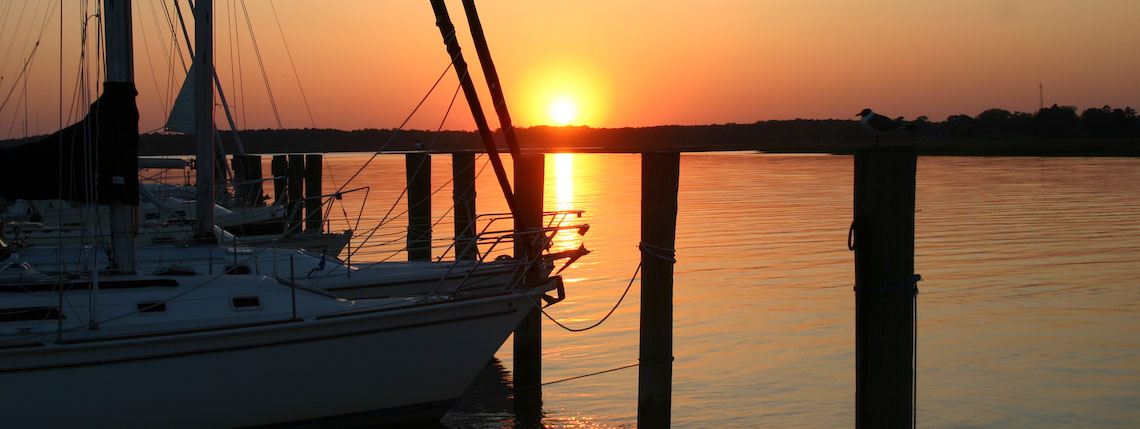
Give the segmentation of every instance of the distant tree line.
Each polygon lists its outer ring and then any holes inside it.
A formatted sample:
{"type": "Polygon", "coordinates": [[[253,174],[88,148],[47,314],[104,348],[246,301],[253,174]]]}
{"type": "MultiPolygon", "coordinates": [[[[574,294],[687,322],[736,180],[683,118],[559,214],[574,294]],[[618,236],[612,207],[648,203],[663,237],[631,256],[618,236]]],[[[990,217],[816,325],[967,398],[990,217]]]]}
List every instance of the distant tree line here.
{"type": "Polygon", "coordinates": [[[1107,105],[1100,108],[1088,108],[1078,116],[1076,107],[1054,105],[1032,114],[1023,112],[1012,112],[997,108],[985,110],[973,118],[967,115],[953,115],[948,117],[943,125],[946,136],[954,138],[998,138],[1021,137],[1054,138],[1111,138],[1140,137],[1140,118],[1132,107],[1114,108],[1107,105]]]}
{"type": "MultiPolygon", "coordinates": [[[[805,119],[760,121],[743,124],[733,123],[714,125],[668,125],[633,128],[608,128],[535,126],[515,129],[522,147],[549,151],[606,152],[640,152],[650,150],[760,150],[770,152],[815,153],[850,153],[855,147],[871,143],[916,141],[928,153],[951,154],[1013,154],[1032,155],[1097,154],[1119,156],[1140,156],[1140,118],[1132,107],[1114,108],[1107,106],[1087,109],[1078,115],[1075,107],[1054,105],[1034,113],[1014,112],[996,108],[986,110],[975,116],[953,115],[938,123],[921,116],[911,120],[896,118],[914,126],[907,131],[878,136],[860,126],[859,121],[846,119],[811,120],[805,119]]],[[[482,140],[477,132],[373,129],[347,131],[330,129],[288,129],[284,130],[245,130],[238,134],[247,153],[276,153],[428,150],[442,152],[483,150],[482,140]]],[[[145,134],[140,137],[140,152],[144,155],[189,155],[195,153],[193,136],[174,134],[145,134]]],[[[234,133],[222,132],[218,143],[229,153],[237,153],[234,133]]],[[[0,141],[0,147],[9,147],[42,137],[0,141]]],[[[501,151],[507,149],[500,130],[493,136],[501,151]]]]}

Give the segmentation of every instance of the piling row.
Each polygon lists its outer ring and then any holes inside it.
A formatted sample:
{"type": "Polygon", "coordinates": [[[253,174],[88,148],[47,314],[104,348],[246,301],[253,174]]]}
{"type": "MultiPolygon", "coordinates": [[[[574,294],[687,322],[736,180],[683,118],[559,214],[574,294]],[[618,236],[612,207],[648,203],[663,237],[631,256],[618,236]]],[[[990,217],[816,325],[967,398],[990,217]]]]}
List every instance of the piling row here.
{"type": "MultiPolygon", "coordinates": [[[[914,147],[873,147],[858,150],[855,157],[854,216],[850,244],[855,252],[856,348],[856,427],[906,427],[914,423],[914,310],[917,278],[914,274],[914,226],[916,155],[914,147]]],[[[642,153],[641,288],[638,406],[638,427],[669,427],[671,418],[673,275],[679,180],[680,156],[678,152],[660,153],[642,153]]],[[[520,261],[534,260],[543,250],[541,235],[544,170],[544,154],[524,154],[514,159],[515,196],[519,209],[515,223],[514,257],[520,261]]],[[[515,392],[515,411],[520,426],[536,426],[541,424],[541,314],[532,308],[514,334],[514,384],[526,388],[515,392]]],[[[404,155],[408,188],[408,258],[413,261],[431,260],[431,201],[430,154],[412,153],[404,155]]],[[[321,155],[276,155],[271,162],[277,198],[284,200],[291,213],[299,214],[302,176],[307,189],[309,216],[319,215],[321,155]]],[[[455,206],[455,259],[475,260],[475,175],[474,152],[452,153],[453,199],[455,206]]],[[[255,181],[260,178],[260,157],[234,158],[242,180],[255,181]]],[[[524,271],[520,280],[529,285],[542,276],[537,265],[524,271]]],[[[259,180],[257,188],[242,188],[245,199],[261,195],[259,180]]],[[[319,231],[319,217],[308,221],[306,230],[319,231]]]]}

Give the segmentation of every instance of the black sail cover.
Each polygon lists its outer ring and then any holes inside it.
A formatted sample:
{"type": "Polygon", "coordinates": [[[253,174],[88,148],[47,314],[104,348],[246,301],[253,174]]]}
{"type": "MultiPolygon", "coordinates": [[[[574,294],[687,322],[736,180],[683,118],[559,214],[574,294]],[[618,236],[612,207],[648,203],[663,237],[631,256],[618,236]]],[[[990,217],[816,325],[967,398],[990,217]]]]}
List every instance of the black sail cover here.
{"type": "Polygon", "coordinates": [[[88,115],[81,121],[40,140],[5,149],[0,149],[0,197],[34,200],[55,199],[102,204],[117,200],[130,205],[138,205],[138,125],[139,115],[135,100],[137,93],[133,83],[105,82],[102,96],[91,105],[88,115]]]}

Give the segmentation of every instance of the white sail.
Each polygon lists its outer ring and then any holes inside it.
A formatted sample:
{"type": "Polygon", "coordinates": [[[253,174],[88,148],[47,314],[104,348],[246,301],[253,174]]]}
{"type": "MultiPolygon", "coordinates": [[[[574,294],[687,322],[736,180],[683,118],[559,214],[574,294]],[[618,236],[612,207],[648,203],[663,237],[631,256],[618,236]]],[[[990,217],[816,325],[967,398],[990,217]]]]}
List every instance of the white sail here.
{"type": "Polygon", "coordinates": [[[196,65],[192,64],[175,101],[165,126],[168,131],[178,132],[188,134],[195,134],[195,123],[194,106],[195,102],[194,89],[195,88],[194,79],[190,78],[195,75],[195,69],[196,65]]]}

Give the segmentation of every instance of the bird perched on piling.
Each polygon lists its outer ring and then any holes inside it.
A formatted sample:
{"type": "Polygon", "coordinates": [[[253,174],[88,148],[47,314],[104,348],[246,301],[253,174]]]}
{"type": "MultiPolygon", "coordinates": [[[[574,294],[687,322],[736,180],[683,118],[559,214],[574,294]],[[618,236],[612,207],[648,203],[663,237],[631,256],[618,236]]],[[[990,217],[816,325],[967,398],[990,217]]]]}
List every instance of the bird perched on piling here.
{"type": "Polygon", "coordinates": [[[861,121],[862,127],[880,134],[896,131],[900,131],[910,129],[910,126],[874,112],[870,108],[866,108],[856,115],[862,117],[861,121]]]}

